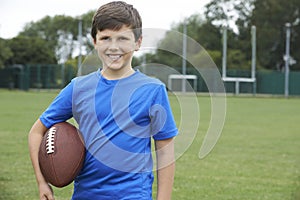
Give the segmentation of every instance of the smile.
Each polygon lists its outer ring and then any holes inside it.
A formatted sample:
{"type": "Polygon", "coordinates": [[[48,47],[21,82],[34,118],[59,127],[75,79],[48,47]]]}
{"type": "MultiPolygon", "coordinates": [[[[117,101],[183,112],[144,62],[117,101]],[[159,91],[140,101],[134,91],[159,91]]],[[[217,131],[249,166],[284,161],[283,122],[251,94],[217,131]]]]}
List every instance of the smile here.
{"type": "Polygon", "coordinates": [[[113,54],[109,54],[107,55],[111,60],[115,61],[122,57],[122,55],[118,54],[119,55],[113,54]]]}

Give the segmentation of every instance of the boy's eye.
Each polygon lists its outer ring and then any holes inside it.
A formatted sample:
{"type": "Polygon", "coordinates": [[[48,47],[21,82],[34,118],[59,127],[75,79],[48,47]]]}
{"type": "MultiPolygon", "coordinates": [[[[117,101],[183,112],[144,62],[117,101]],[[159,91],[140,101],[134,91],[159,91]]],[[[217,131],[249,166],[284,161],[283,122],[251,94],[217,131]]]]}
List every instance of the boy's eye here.
{"type": "Polygon", "coordinates": [[[101,40],[105,40],[103,41],[108,40],[110,39],[108,36],[104,36],[99,39],[101,40]]]}
{"type": "Polygon", "coordinates": [[[120,37],[119,40],[128,40],[128,38],[126,37],[120,37]]]}

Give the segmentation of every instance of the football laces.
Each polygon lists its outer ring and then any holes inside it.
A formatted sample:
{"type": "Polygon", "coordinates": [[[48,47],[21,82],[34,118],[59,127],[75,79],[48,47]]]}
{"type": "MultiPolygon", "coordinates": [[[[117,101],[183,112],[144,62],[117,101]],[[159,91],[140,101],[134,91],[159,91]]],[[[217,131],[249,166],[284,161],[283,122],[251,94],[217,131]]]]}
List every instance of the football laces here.
{"type": "Polygon", "coordinates": [[[46,150],[47,154],[51,154],[54,153],[54,139],[56,131],[56,128],[55,127],[51,127],[48,132],[46,143],[46,150]]]}

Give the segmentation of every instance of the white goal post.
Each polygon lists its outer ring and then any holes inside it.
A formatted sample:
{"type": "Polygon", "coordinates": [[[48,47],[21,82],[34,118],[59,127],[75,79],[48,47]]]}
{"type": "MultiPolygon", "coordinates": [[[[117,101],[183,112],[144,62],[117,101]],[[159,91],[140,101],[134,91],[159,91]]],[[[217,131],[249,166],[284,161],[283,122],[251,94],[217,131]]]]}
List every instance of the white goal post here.
{"type": "Polygon", "coordinates": [[[241,82],[245,82],[252,83],[253,85],[253,94],[257,93],[256,92],[256,78],[255,74],[256,66],[256,27],[254,26],[253,25],[251,29],[252,41],[252,52],[251,71],[251,78],[241,77],[227,77],[226,69],[227,69],[226,63],[227,53],[227,29],[225,28],[223,32],[223,50],[222,69],[222,80],[225,82],[235,82],[235,94],[239,94],[239,90],[240,88],[239,83],[241,82]]]}
{"type": "Polygon", "coordinates": [[[182,81],[182,88],[185,88],[183,89],[181,90],[185,92],[186,83],[185,81],[188,80],[193,80],[193,90],[196,91],[197,91],[197,76],[195,75],[190,75],[174,74],[170,74],[168,77],[168,89],[171,90],[172,90],[172,80],[177,79],[181,79],[182,81]]]}

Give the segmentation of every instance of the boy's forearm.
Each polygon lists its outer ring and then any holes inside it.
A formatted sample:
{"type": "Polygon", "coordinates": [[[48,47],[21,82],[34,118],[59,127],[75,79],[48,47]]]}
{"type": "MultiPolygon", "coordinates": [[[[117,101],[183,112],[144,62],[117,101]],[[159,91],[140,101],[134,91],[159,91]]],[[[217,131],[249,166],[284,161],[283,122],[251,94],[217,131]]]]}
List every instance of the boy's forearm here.
{"type": "Polygon", "coordinates": [[[173,163],[166,167],[161,169],[158,169],[157,174],[157,200],[171,200],[172,190],[174,180],[175,168],[175,164],[173,161],[173,163]]]}
{"type": "Polygon", "coordinates": [[[174,179],[175,171],[174,147],[174,142],[172,138],[167,140],[157,141],[155,143],[156,148],[157,166],[157,200],[171,200],[171,197],[174,179]]]}
{"type": "Polygon", "coordinates": [[[54,197],[52,189],[48,184],[45,179],[41,172],[41,169],[40,169],[38,157],[39,149],[42,139],[47,129],[42,123],[40,120],[37,120],[32,127],[29,133],[28,138],[29,152],[37,182],[39,191],[39,195],[40,199],[54,200],[54,197]]]}
{"type": "Polygon", "coordinates": [[[28,136],[28,140],[29,150],[30,156],[34,170],[36,178],[38,184],[43,183],[45,183],[45,180],[41,172],[39,165],[38,157],[39,147],[42,140],[43,134],[47,129],[41,124],[39,120],[38,120],[32,127],[28,136]]]}

